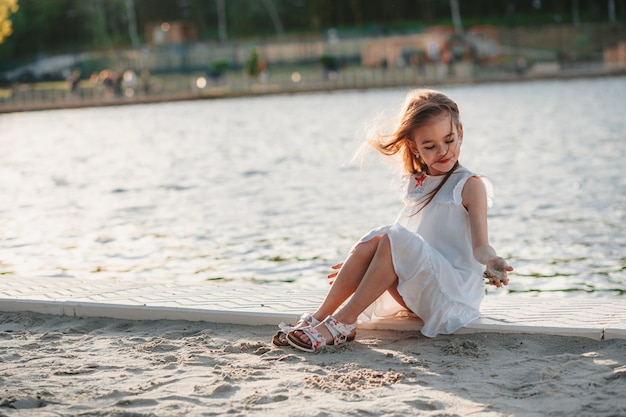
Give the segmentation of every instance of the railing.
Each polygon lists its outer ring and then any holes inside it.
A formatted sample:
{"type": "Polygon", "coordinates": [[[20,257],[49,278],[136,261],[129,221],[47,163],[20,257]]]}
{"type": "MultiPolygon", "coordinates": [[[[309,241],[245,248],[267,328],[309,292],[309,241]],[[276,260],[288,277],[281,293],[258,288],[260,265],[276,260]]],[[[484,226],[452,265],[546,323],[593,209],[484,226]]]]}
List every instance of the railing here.
{"type": "Polygon", "coordinates": [[[601,64],[576,68],[562,68],[556,63],[547,70],[543,66],[521,73],[512,68],[488,68],[476,67],[470,63],[461,62],[449,67],[440,63],[430,63],[416,67],[368,68],[360,66],[348,66],[336,71],[325,70],[320,67],[308,66],[276,69],[262,73],[257,77],[250,77],[242,71],[228,71],[219,75],[200,72],[182,75],[165,75],[144,80],[140,77],[131,77],[116,84],[107,84],[95,79],[81,81],[73,91],[67,82],[55,82],[32,84],[19,84],[10,88],[0,89],[0,113],[19,111],[147,103],[153,102],[285,93],[395,87],[414,87],[461,83],[475,83],[489,81],[507,81],[525,79],[610,75],[626,73],[626,68],[610,71],[601,64]]]}
{"type": "Polygon", "coordinates": [[[283,93],[289,93],[346,89],[378,88],[396,86],[414,86],[439,84],[445,82],[470,82],[489,75],[487,72],[474,68],[469,64],[462,63],[456,65],[452,73],[448,67],[441,64],[427,64],[419,67],[389,68],[366,68],[358,66],[348,67],[335,71],[309,66],[304,67],[282,68],[261,73],[258,77],[251,77],[240,71],[228,71],[218,75],[201,72],[183,75],[166,75],[144,79],[137,76],[122,80],[116,84],[94,79],[81,81],[75,89],[71,89],[70,84],[63,82],[55,82],[28,84],[19,84],[9,88],[0,89],[0,112],[105,105],[115,105],[175,100],[283,93]]]}

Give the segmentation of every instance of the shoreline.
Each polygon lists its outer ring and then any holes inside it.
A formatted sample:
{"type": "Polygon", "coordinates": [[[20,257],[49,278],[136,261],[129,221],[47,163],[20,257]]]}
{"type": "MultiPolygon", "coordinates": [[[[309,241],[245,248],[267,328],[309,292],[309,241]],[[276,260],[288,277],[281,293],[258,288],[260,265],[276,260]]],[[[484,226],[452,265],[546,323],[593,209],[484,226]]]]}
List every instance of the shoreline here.
{"type": "MultiPolygon", "coordinates": [[[[176,94],[156,94],[131,98],[71,99],[62,100],[21,103],[5,105],[0,102],[0,114],[37,111],[119,106],[168,102],[223,99],[234,98],[331,92],[338,91],[385,89],[392,88],[409,88],[417,86],[405,80],[397,81],[393,80],[379,83],[366,84],[357,82],[337,84],[330,83],[316,84],[294,88],[287,88],[277,85],[269,85],[243,90],[225,90],[217,87],[214,91],[200,92],[192,92],[176,94]]],[[[472,85],[498,83],[529,82],[547,80],[561,80],[612,77],[618,77],[626,75],[626,68],[610,70],[579,70],[561,71],[554,73],[534,74],[530,75],[502,74],[498,76],[435,80],[422,84],[426,86],[441,86],[472,85]]]]}

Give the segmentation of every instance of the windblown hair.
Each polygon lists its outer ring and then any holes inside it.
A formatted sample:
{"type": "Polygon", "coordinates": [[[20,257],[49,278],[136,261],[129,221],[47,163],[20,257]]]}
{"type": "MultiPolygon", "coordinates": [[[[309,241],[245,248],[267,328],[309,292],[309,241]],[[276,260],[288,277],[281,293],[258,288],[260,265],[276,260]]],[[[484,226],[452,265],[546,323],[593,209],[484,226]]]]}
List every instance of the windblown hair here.
{"type": "Polygon", "coordinates": [[[457,104],[446,95],[437,91],[425,89],[412,90],[408,95],[401,114],[399,123],[394,132],[390,134],[379,134],[369,141],[370,145],[383,155],[392,156],[399,153],[403,162],[403,170],[409,174],[422,173],[429,174],[428,168],[424,162],[416,157],[409,147],[409,143],[412,139],[413,132],[418,128],[447,113],[451,115],[453,125],[456,126],[460,124],[459,110],[457,104]]]}
{"type": "MultiPolygon", "coordinates": [[[[434,90],[424,89],[418,89],[409,93],[402,111],[399,123],[394,132],[387,135],[379,134],[368,142],[380,153],[387,156],[394,156],[398,154],[402,160],[403,170],[410,174],[430,174],[427,165],[411,151],[409,144],[413,139],[414,130],[429,123],[435,119],[445,114],[450,114],[454,129],[460,124],[460,112],[457,104],[445,94],[434,90]]],[[[420,202],[420,207],[415,214],[416,214],[429,204],[459,165],[458,160],[437,187],[424,196],[420,202]]]]}

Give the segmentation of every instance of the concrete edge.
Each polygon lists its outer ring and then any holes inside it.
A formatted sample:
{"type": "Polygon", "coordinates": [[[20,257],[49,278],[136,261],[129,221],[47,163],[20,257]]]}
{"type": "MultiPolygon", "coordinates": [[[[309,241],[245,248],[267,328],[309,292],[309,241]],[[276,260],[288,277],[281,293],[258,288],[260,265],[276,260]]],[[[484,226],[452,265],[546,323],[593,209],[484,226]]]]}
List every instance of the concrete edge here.
{"type": "MultiPolygon", "coordinates": [[[[281,322],[294,323],[299,319],[299,314],[251,311],[230,311],[142,305],[128,305],[67,301],[63,302],[35,300],[3,300],[0,304],[0,310],[6,312],[30,312],[53,315],[77,317],[101,317],[125,320],[178,320],[240,325],[269,325],[274,326],[281,322]]],[[[542,334],[562,336],[585,337],[600,341],[611,339],[626,339],[626,329],[612,328],[567,327],[518,325],[513,323],[501,322],[486,318],[474,320],[454,334],[493,333],[513,333],[542,334]]],[[[379,319],[359,324],[358,329],[373,330],[421,331],[422,326],[421,321],[410,318],[379,319]]]]}
{"type": "MultiPolygon", "coordinates": [[[[478,319],[455,332],[454,334],[499,333],[503,334],[510,333],[541,334],[559,336],[584,337],[600,341],[607,339],[604,328],[580,328],[548,326],[540,326],[518,325],[510,323],[487,323],[478,319]]],[[[418,321],[409,319],[380,319],[359,325],[359,328],[375,330],[421,331],[422,326],[418,321]]],[[[626,338],[626,329],[621,335],[616,332],[612,333],[612,338],[626,338]]]]}
{"type": "Polygon", "coordinates": [[[359,323],[358,327],[359,329],[374,330],[386,330],[409,331],[413,331],[418,332],[423,328],[422,321],[414,318],[381,318],[379,319],[374,319],[368,322],[363,323],[359,323]]]}
{"type": "Polygon", "coordinates": [[[604,339],[604,329],[600,328],[581,328],[567,327],[545,326],[535,326],[510,324],[490,324],[478,322],[472,322],[455,333],[459,334],[486,333],[515,333],[540,334],[558,336],[581,337],[589,338],[600,341],[604,339]]]}
{"type": "Polygon", "coordinates": [[[30,312],[55,315],[77,317],[100,317],[127,320],[172,320],[201,321],[213,323],[244,325],[276,325],[282,321],[297,321],[299,315],[291,314],[264,312],[228,311],[169,307],[142,305],[130,305],[78,302],[50,302],[35,300],[24,300],[12,301],[2,300],[1,310],[5,312],[30,312]]]}
{"type": "Polygon", "coordinates": [[[626,339],[626,329],[608,328],[604,330],[604,340],[617,339],[626,339]]]}

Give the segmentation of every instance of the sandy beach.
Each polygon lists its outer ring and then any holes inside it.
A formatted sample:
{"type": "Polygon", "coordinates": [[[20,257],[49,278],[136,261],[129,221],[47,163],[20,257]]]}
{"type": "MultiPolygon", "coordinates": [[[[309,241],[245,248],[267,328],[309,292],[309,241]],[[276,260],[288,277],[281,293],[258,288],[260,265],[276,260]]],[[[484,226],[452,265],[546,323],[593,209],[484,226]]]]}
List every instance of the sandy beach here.
{"type": "Polygon", "coordinates": [[[247,326],[178,321],[127,321],[110,319],[62,317],[27,313],[1,313],[0,318],[0,387],[0,416],[203,416],[226,415],[324,416],[337,415],[401,416],[412,415],[437,416],[617,416],[626,414],[626,339],[599,341],[585,338],[516,334],[484,334],[440,336],[431,340],[412,332],[360,330],[356,341],[338,349],[328,349],[318,354],[307,354],[291,348],[276,348],[270,342],[274,329],[270,326],[247,326]]]}

